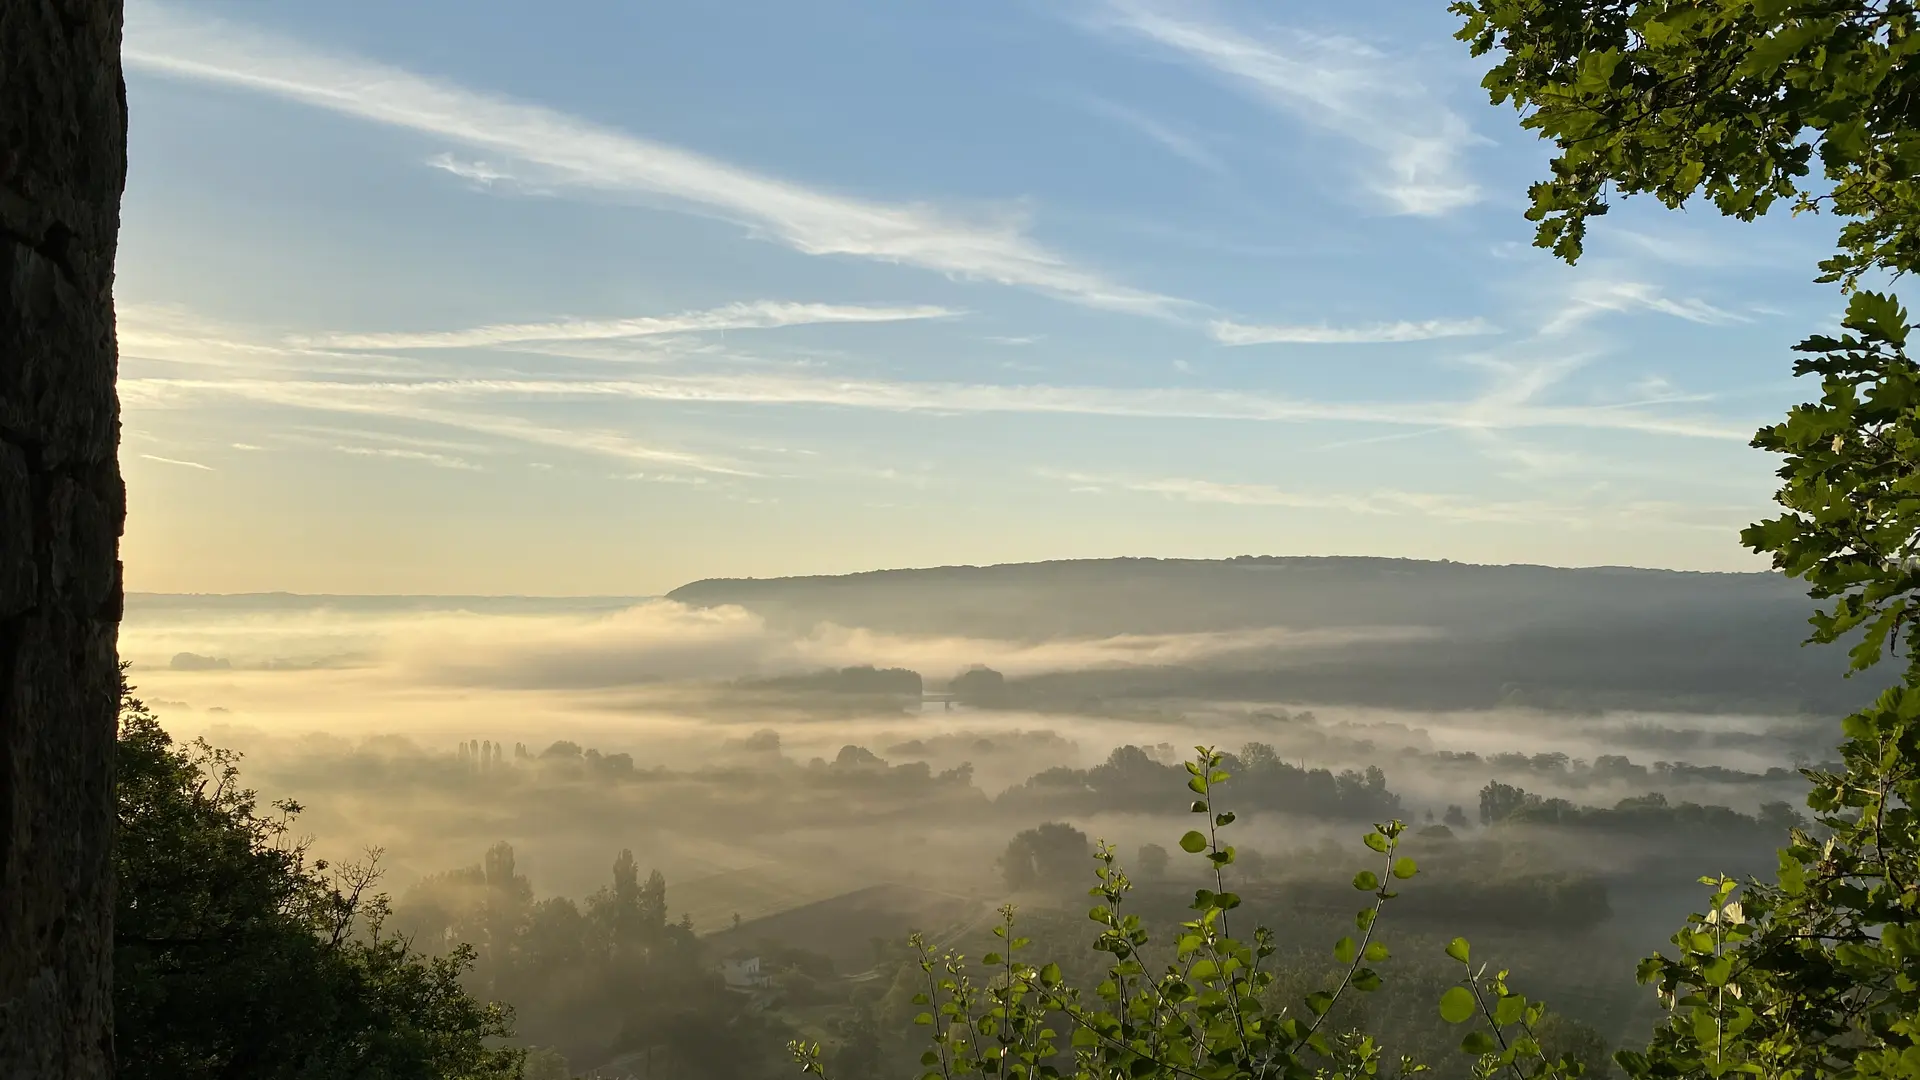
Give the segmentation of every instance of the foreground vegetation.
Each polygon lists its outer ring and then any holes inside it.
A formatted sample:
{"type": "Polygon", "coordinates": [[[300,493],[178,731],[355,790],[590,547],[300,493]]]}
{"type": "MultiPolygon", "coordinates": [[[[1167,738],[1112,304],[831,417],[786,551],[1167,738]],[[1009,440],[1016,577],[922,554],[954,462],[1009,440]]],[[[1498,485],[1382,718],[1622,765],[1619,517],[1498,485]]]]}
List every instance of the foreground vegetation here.
{"type": "Polygon", "coordinates": [[[511,1031],[509,1010],[469,996],[460,979],[474,958],[469,946],[428,958],[388,931],[386,901],[373,893],[378,858],[342,868],[312,858],[291,829],[301,807],[285,800],[265,809],[239,781],[236,755],[204,743],[176,744],[123,681],[118,742],[114,1030],[119,1075],[133,1080],[390,1078],[394,1080],[510,1080],[521,1075],[522,1053],[495,1045],[511,1031]]]}

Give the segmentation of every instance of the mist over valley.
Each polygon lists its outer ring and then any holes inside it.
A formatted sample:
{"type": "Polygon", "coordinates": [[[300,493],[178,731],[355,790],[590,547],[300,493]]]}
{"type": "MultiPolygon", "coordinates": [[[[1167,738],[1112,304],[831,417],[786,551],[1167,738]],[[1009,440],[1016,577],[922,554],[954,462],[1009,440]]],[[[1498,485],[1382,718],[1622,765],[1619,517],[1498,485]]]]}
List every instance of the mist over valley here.
{"type": "MultiPolygon", "coordinates": [[[[696,582],[655,598],[132,596],[121,643],[131,680],[170,732],[244,753],[244,779],[266,798],[298,798],[315,850],[341,860],[377,848],[398,926],[422,940],[446,940],[490,893],[451,872],[507,857],[531,898],[594,896],[621,851],[664,881],[664,915],[709,957],[790,955],[813,989],[763,994],[776,1009],[851,1008],[911,930],[964,944],[1010,899],[1066,940],[1093,861],[1036,847],[1016,871],[1008,854],[1042,825],[1112,845],[1139,880],[1143,903],[1175,912],[1199,869],[1163,855],[1185,826],[1184,762],[1197,744],[1226,750],[1232,778],[1219,798],[1238,812],[1236,873],[1251,904],[1307,940],[1345,907],[1358,835],[1380,820],[1404,819],[1426,871],[1394,913],[1403,932],[1509,937],[1523,956],[1549,937],[1591,960],[1565,988],[1592,1001],[1585,1020],[1608,1036],[1646,1019],[1644,1002],[1615,962],[1653,948],[1697,901],[1702,855],[1729,874],[1765,871],[1808,790],[1798,770],[1832,755],[1833,658],[1801,649],[1804,601],[1773,576],[1344,559],[1243,559],[1213,562],[1132,560],[893,571],[849,577],[696,582]]],[[[532,1026],[572,1062],[614,1055],[614,1044],[552,1016],[532,1026]]]]}

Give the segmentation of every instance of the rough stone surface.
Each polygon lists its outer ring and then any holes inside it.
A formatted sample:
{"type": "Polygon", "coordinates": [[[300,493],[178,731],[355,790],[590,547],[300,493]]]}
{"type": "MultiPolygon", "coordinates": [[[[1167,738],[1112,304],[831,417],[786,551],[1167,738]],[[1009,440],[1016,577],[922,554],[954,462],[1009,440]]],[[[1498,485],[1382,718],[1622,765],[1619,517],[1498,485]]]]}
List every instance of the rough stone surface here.
{"type": "Polygon", "coordinates": [[[12,1080],[107,1077],[111,1074],[112,773],[117,682],[116,639],[123,590],[117,554],[126,501],[117,463],[118,419],[112,280],[125,167],[125,98],[120,61],[122,0],[0,0],[0,1076],[12,1080]]]}

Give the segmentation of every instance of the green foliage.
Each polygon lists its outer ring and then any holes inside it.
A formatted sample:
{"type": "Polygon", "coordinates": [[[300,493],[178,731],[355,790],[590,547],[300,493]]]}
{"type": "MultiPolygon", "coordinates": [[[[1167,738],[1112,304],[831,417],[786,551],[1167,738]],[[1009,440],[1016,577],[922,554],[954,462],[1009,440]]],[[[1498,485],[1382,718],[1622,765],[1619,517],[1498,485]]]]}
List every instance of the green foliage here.
{"type": "Polygon", "coordinates": [[[1576,1053],[1551,1053],[1543,1036],[1548,1015],[1544,1003],[1530,1001],[1508,987],[1506,970],[1489,973],[1487,966],[1471,964],[1469,944],[1463,939],[1455,939],[1445,950],[1463,969],[1460,985],[1448,989],[1441,997],[1439,1009],[1443,1021],[1457,1025],[1481,1021],[1461,1039],[1460,1050],[1476,1058],[1475,1076],[1485,1077],[1501,1072],[1515,1078],[1579,1077],[1588,1066],[1576,1053]]]}
{"type": "MultiPolygon", "coordinates": [[[[1741,539],[1828,603],[1811,618],[1815,643],[1850,640],[1855,671],[1906,648],[1904,682],[1843,722],[1840,767],[1807,771],[1822,839],[1796,828],[1773,883],[1708,878],[1712,903],[1673,937],[1674,952],[1644,961],[1638,974],[1658,988],[1669,1015],[1646,1050],[1617,1058],[1631,1076],[1920,1076],[1920,778],[1920,624],[1916,624],[1920,380],[1905,348],[1912,328],[1895,297],[1862,291],[1851,296],[1840,337],[1816,335],[1800,343],[1796,375],[1819,377],[1823,396],[1756,435],[1754,446],[1784,456],[1777,499],[1785,513],[1747,529],[1741,539]]],[[[1534,186],[1529,217],[1539,222],[1536,242],[1570,261],[1578,257],[1588,218],[1606,211],[1606,192],[1649,193],[1672,207],[1703,191],[1723,213],[1749,220],[1790,196],[1795,210],[1829,209],[1846,221],[1819,278],[1851,289],[1868,270],[1901,274],[1920,267],[1920,120],[1915,7],[1906,0],[1463,0],[1453,6],[1475,55],[1502,50],[1485,83],[1496,102],[1510,100],[1559,150],[1549,180],[1534,186]],[[1824,171],[1825,190],[1807,181],[1816,154],[1824,171]]]]}
{"type": "Polygon", "coordinates": [[[373,862],[338,869],[310,859],[289,832],[299,805],[282,801],[263,814],[254,793],[238,784],[238,755],[199,742],[178,747],[123,681],[118,748],[117,905],[115,939],[115,1042],[120,1076],[138,1080],[186,1080],[203,1077],[506,1080],[520,1076],[521,1053],[489,1045],[511,1031],[507,1010],[469,997],[459,981],[474,957],[468,949],[429,959],[386,930],[386,901],[368,893],[377,876],[373,862]]]}
{"type": "Polygon", "coordinates": [[[1532,185],[1528,219],[1538,222],[1536,243],[1571,262],[1579,257],[1590,218],[1607,213],[1609,194],[1646,194],[1675,209],[1701,193],[1723,214],[1750,221],[1787,199],[1797,211],[1824,209],[1846,219],[1835,255],[1821,263],[1821,280],[1851,284],[1870,269],[1909,270],[1920,264],[1920,204],[1913,179],[1920,164],[1920,114],[1911,105],[1920,85],[1914,5],[1904,0],[1459,0],[1450,6],[1465,22],[1458,35],[1477,56],[1500,52],[1484,83],[1495,103],[1510,102],[1522,113],[1522,126],[1538,132],[1557,147],[1549,179],[1532,185]],[[1817,156],[1825,183],[1810,179],[1817,156]]]}
{"type": "Polygon", "coordinates": [[[1633,1078],[1752,1072],[1768,1075],[1920,1076],[1920,828],[1913,809],[1920,798],[1920,693],[1907,685],[1887,690],[1875,705],[1846,719],[1842,770],[1809,772],[1816,786],[1809,800],[1826,840],[1798,831],[1782,853],[1776,883],[1703,879],[1713,889],[1710,907],[1674,936],[1672,956],[1656,956],[1641,964],[1640,978],[1657,986],[1670,1015],[1645,1053],[1621,1054],[1620,1062],[1633,1078]]]}
{"type": "Polygon", "coordinates": [[[1760,431],[1754,445],[1785,456],[1777,500],[1786,512],[1747,529],[1741,538],[1749,548],[1771,555],[1777,568],[1807,581],[1812,597],[1833,602],[1814,617],[1814,641],[1831,642],[1857,635],[1851,654],[1856,671],[1877,662],[1890,646],[1905,646],[1911,666],[1920,642],[1920,622],[1916,622],[1916,590],[1920,590],[1920,436],[1920,369],[1907,354],[1907,314],[1891,296],[1862,291],[1851,298],[1839,339],[1819,334],[1800,343],[1796,374],[1821,377],[1822,400],[1795,407],[1784,422],[1760,431]]]}
{"type": "MultiPolygon", "coordinates": [[[[1277,992],[1275,935],[1263,926],[1237,937],[1230,926],[1243,899],[1228,887],[1237,852],[1223,837],[1236,815],[1217,806],[1218,789],[1230,778],[1221,753],[1202,747],[1187,765],[1192,812],[1203,816],[1202,827],[1187,832],[1180,847],[1206,864],[1213,887],[1199,887],[1171,942],[1157,941],[1139,915],[1125,910],[1131,884],[1109,845],[1099,845],[1090,918],[1099,929],[1092,949],[1109,957],[1104,975],[1092,987],[1075,986],[1054,961],[1037,965],[1021,956],[1032,944],[1019,930],[1013,907],[1003,907],[995,936],[1005,944],[974,963],[915,937],[921,983],[912,1000],[922,1008],[914,1023],[929,1029],[930,1046],[921,1060],[927,1079],[966,1076],[1109,1078],[1352,1078],[1425,1073],[1426,1067],[1403,1058],[1392,1063],[1374,1037],[1330,1021],[1344,998],[1378,992],[1391,951],[1380,937],[1380,912],[1419,868],[1401,852],[1402,823],[1382,822],[1364,837],[1377,861],[1352,879],[1366,903],[1354,915],[1354,931],[1332,947],[1337,973],[1331,985],[1288,1001],[1277,992]]],[[[1545,1010],[1506,989],[1505,976],[1470,968],[1442,1003],[1449,1021],[1484,1017],[1467,1041],[1485,1076],[1500,1068],[1519,1080],[1579,1077],[1582,1065],[1571,1057],[1549,1057],[1535,1032],[1545,1010]]],[[[790,1048],[804,1072],[826,1077],[830,1068],[818,1044],[796,1043],[790,1048]]],[[[1467,947],[1455,943],[1463,963],[1467,947]]]]}

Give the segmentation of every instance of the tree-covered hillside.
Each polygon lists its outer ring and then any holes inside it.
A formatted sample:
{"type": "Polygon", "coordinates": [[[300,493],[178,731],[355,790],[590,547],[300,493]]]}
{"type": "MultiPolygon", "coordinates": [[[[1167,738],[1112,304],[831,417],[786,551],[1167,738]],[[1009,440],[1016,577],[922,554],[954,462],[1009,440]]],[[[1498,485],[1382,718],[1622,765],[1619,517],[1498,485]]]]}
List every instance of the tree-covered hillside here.
{"type": "Polygon", "coordinates": [[[1798,648],[1808,633],[1803,599],[1791,583],[1776,575],[1684,572],[1609,567],[1576,569],[1369,558],[1244,557],[1220,561],[1125,559],[886,571],[835,577],[701,581],[676,589],[669,598],[694,606],[739,605],[796,632],[824,622],[896,633],[1036,641],[1123,635],[1240,634],[1245,642],[1224,641],[1206,660],[1142,669],[1047,672],[1013,695],[1031,704],[1079,703],[1091,698],[1259,698],[1419,707],[1483,707],[1502,703],[1544,706],[1831,712],[1853,700],[1839,658],[1798,648]],[[1301,631],[1305,636],[1261,635],[1268,630],[1301,631]]]}

